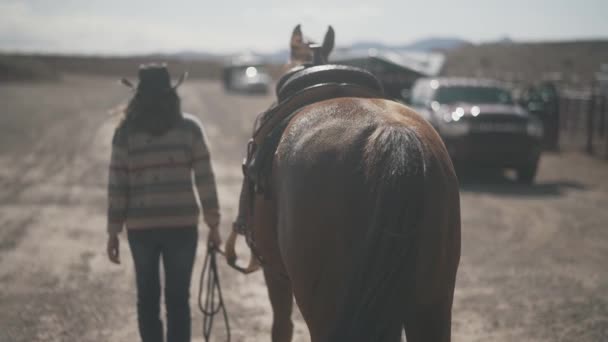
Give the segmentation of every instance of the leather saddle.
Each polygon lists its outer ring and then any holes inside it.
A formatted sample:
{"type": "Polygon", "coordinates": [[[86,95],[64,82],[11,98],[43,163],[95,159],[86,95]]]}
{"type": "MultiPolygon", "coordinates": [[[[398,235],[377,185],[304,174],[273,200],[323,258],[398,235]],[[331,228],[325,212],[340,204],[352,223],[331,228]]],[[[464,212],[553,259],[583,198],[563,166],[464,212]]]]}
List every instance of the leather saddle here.
{"type": "Polygon", "coordinates": [[[264,193],[269,198],[268,186],[272,160],[280,139],[286,126],[299,110],[308,105],[325,100],[343,97],[378,98],[384,98],[384,91],[381,83],[372,73],[360,68],[343,65],[326,64],[328,65],[300,66],[287,72],[277,83],[276,90],[278,102],[256,117],[253,136],[249,143],[246,160],[243,166],[246,178],[251,181],[256,193],[264,193]]]}
{"type": "Polygon", "coordinates": [[[243,234],[256,260],[263,265],[264,263],[257,249],[253,232],[247,224],[247,217],[253,213],[253,209],[255,194],[262,194],[267,199],[271,198],[270,184],[273,157],[285,129],[293,117],[304,107],[325,100],[343,97],[376,98],[385,98],[384,91],[381,83],[373,74],[360,68],[342,65],[307,65],[294,68],[285,74],[277,83],[276,90],[278,101],[266,111],[258,115],[255,121],[253,135],[247,146],[247,155],[243,165],[244,178],[240,196],[237,218],[233,225],[234,233],[243,234]]]}

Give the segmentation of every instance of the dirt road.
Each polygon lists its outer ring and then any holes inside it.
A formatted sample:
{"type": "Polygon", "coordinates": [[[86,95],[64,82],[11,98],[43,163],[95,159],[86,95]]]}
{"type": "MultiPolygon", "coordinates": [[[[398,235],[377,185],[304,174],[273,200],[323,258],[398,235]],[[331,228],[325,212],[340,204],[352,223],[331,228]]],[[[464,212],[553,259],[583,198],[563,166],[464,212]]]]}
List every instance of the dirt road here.
{"type": "MultiPolygon", "coordinates": [[[[129,252],[123,237],[121,266],[113,266],[105,259],[105,191],[110,139],[118,117],[108,112],[128,99],[129,93],[112,79],[72,77],[58,83],[0,84],[0,265],[0,341],[137,341],[133,271],[129,252]]],[[[453,335],[456,341],[608,341],[608,163],[572,153],[544,155],[537,184],[531,187],[516,185],[508,175],[467,175],[462,182],[463,248],[454,306],[453,335]]],[[[234,214],[241,179],[240,168],[242,153],[254,115],[270,104],[272,97],[225,95],[219,83],[192,81],[180,88],[184,110],[198,115],[206,126],[218,181],[223,217],[223,234],[227,235],[234,214]]],[[[269,330],[272,318],[261,273],[243,277],[222,266],[221,275],[232,325],[233,341],[269,341],[269,330]]],[[[197,340],[201,340],[201,317],[195,307],[199,273],[205,251],[201,243],[192,286],[193,329],[197,340]]],[[[308,341],[307,329],[296,312],[296,341],[308,341]]],[[[217,322],[216,331],[221,338],[223,329],[217,322]]]]}

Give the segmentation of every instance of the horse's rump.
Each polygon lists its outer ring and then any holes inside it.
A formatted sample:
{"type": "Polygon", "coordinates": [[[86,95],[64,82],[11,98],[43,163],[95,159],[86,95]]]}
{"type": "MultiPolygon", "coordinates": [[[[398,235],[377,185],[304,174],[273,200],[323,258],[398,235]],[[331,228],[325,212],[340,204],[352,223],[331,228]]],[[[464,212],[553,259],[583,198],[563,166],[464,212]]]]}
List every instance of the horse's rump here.
{"type": "Polygon", "coordinates": [[[423,209],[424,199],[424,165],[423,148],[415,132],[407,126],[387,125],[377,129],[368,142],[365,162],[367,186],[370,193],[370,220],[362,238],[354,248],[356,258],[351,266],[349,285],[346,292],[337,324],[333,332],[332,340],[365,341],[381,341],[395,333],[390,327],[400,327],[403,318],[405,295],[408,282],[413,276],[412,272],[416,250],[413,248],[423,209]]]}

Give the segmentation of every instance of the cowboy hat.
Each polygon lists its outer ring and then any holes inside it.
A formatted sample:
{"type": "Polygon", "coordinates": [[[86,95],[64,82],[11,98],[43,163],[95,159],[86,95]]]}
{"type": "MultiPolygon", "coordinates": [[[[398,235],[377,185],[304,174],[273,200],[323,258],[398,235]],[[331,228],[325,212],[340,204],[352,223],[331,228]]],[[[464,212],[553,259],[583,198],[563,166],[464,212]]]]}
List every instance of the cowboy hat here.
{"type": "Polygon", "coordinates": [[[133,90],[144,93],[151,93],[156,94],[175,89],[180,86],[187,76],[187,72],[184,72],[179,78],[175,85],[171,85],[171,81],[169,72],[165,63],[160,64],[154,63],[147,64],[141,64],[139,67],[138,74],[139,82],[136,86],[126,78],[122,78],[120,82],[133,90]]]}

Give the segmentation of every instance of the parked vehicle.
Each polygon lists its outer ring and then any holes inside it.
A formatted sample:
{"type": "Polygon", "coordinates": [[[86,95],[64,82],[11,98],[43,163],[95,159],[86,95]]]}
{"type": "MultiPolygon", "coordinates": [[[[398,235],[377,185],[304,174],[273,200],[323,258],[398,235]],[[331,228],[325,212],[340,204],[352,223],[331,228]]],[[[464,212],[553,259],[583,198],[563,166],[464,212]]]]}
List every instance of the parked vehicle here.
{"type": "Polygon", "coordinates": [[[227,91],[232,91],[250,93],[260,93],[265,94],[269,91],[272,81],[262,61],[249,55],[235,57],[226,62],[222,71],[222,79],[224,87],[227,91]]]}
{"type": "Polygon", "coordinates": [[[512,100],[510,90],[496,81],[467,78],[425,78],[417,81],[413,87],[410,100],[412,106],[433,125],[443,139],[453,162],[457,165],[485,167],[512,168],[516,170],[518,182],[532,183],[535,177],[541,152],[541,142],[543,135],[543,127],[540,120],[512,100]]]}

